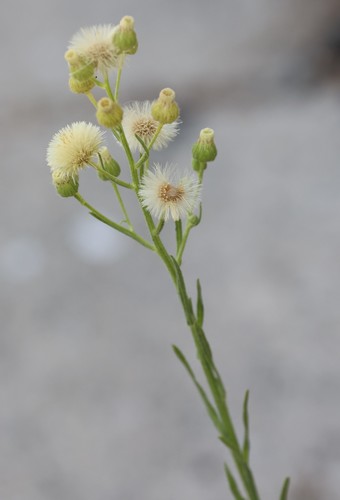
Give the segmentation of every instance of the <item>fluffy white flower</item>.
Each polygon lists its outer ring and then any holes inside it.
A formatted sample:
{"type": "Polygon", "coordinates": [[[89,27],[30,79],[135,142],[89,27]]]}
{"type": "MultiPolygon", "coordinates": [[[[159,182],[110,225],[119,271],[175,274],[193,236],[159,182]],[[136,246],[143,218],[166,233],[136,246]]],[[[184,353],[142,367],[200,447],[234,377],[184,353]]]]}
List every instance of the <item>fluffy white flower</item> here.
{"type": "Polygon", "coordinates": [[[82,122],[77,122],[68,125],[55,134],[49,144],[47,151],[47,162],[52,172],[57,171],[60,178],[63,174],[67,178],[73,177],[74,179],[78,174],[79,170],[88,165],[94,155],[98,153],[102,145],[103,137],[104,133],[96,126],[90,123],[82,122]]]}
{"type": "MultiPolygon", "coordinates": [[[[160,123],[154,119],[151,114],[151,104],[148,100],[143,102],[133,102],[127,105],[123,108],[124,114],[122,124],[127,140],[131,150],[134,151],[145,152],[142,146],[135,136],[138,135],[146,145],[149,145],[160,123]]],[[[153,146],[153,149],[158,150],[167,146],[169,141],[173,140],[178,133],[179,129],[179,121],[177,120],[172,123],[164,125],[161,130],[153,146]]]]}
{"type": "Polygon", "coordinates": [[[174,221],[176,221],[191,213],[200,201],[201,187],[196,177],[192,174],[187,174],[181,177],[175,166],[170,164],[165,166],[163,170],[159,164],[155,164],[155,170],[149,171],[144,175],[139,193],[143,206],[148,209],[151,214],[159,219],[169,220],[170,215],[174,221]]]}
{"type": "Polygon", "coordinates": [[[88,61],[93,63],[97,69],[103,73],[112,68],[117,67],[119,58],[113,41],[113,37],[116,27],[109,24],[83,28],[74,35],[71,40],[68,48],[73,50],[88,61]]]}

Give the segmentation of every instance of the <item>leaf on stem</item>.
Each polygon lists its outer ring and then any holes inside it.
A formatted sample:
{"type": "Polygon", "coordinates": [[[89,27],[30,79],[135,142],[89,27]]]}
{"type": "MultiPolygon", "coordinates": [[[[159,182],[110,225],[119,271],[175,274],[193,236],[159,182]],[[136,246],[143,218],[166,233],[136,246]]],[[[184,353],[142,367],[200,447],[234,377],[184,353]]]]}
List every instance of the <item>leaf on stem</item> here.
{"type": "Polygon", "coordinates": [[[245,394],[243,406],[243,421],[245,432],[244,436],[243,449],[243,453],[245,461],[248,463],[249,459],[250,444],[249,435],[249,415],[248,410],[249,394],[249,390],[247,390],[245,394]]]}
{"type": "Polygon", "coordinates": [[[237,455],[237,459],[240,463],[243,459],[244,458],[238,456],[238,451],[234,443],[229,437],[226,433],[225,430],[222,436],[221,434],[219,437],[220,441],[236,455],[237,455]]]}
{"type": "Polygon", "coordinates": [[[184,355],[181,351],[176,345],[172,345],[174,352],[187,371],[190,377],[198,390],[207,410],[208,414],[218,431],[221,432],[222,425],[218,417],[217,413],[215,409],[209,400],[204,390],[197,380],[192,369],[189,364],[184,355]]]}
{"type": "Polygon", "coordinates": [[[195,320],[191,301],[187,294],[185,285],[182,273],[180,268],[175,258],[171,255],[171,259],[175,270],[177,286],[177,290],[179,294],[185,313],[188,326],[193,326],[195,320]]]}
{"type": "Polygon", "coordinates": [[[245,500],[245,499],[240,492],[237,484],[235,479],[232,474],[226,463],[225,464],[225,469],[226,477],[227,477],[230,489],[233,495],[236,500],[245,500]]]}
{"type": "Polygon", "coordinates": [[[201,287],[199,279],[197,279],[197,322],[200,327],[204,326],[203,325],[204,317],[204,306],[203,302],[202,293],[201,287]]]}
{"type": "Polygon", "coordinates": [[[214,378],[216,379],[215,373],[215,369],[213,361],[211,349],[207,339],[203,330],[198,324],[195,329],[197,339],[200,344],[205,356],[205,359],[208,364],[212,369],[214,373],[214,378]]]}
{"type": "Polygon", "coordinates": [[[280,498],[280,500],[287,500],[288,498],[288,492],[290,481],[290,479],[291,478],[287,477],[284,482],[281,493],[280,498]]]}

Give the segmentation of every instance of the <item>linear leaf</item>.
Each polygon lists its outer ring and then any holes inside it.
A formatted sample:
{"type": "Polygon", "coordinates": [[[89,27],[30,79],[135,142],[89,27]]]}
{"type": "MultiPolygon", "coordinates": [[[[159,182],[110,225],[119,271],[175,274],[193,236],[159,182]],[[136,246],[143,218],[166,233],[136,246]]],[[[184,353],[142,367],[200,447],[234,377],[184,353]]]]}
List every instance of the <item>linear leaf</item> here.
{"type": "Polygon", "coordinates": [[[209,400],[203,388],[199,383],[196,378],[192,369],[181,350],[177,346],[173,345],[173,349],[176,355],[186,369],[190,377],[198,390],[201,397],[203,401],[207,411],[213,423],[220,433],[222,426],[215,409],[209,400]]]}
{"type": "Polygon", "coordinates": [[[242,496],[240,492],[237,484],[236,481],[226,463],[225,466],[225,470],[226,476],[228,480],[230,489],[233,495],[236,500],[245,500],[243,496],[242,496]]]}
{"type": "Polygon", "coordinates": [[[290,479],[291,478],[287,477],[284,482],[281,493],[280,498],[280,500],[287,500],[288,498],[288,492],[290,481],[290,479]]]}
{"type": "Polygon", "coordinates": [[[182,273],[180,268],[175,258],[171,255],[172,262],[176,273],[177,289],[185,312],[187,323],[190,327],[194,322],[194,317],[192,305],[191,301],[187,294],[185,285],[182,273]]]}
{"type": "Polygon", "coordinates": [[[248,463],[249,459],[250,444],[249,435],[249,415],[248,410],[249,394],[249,390],[247,390],[245,394],[243,406],[243,414],[244,432],[243,453],[245,461],[248,463]]]}
{"type": "Polygon", "coordinates": [[[200,327],[202,327],[204,319],[204,306],[202,296],[202,292],[200,282],[198,278],[197,280],[197,322],[200,327]]]}
{"type": "MultiPolygon", "coordinates": [[[[228,448],[234,453],[235,453],[237,457],[238,453],[238,452],[233,442],[224,432],[224,434],[219,436],[220,441],[228,448]]],[[[237,461],[241,461],[239,457],[237,461]]]]}

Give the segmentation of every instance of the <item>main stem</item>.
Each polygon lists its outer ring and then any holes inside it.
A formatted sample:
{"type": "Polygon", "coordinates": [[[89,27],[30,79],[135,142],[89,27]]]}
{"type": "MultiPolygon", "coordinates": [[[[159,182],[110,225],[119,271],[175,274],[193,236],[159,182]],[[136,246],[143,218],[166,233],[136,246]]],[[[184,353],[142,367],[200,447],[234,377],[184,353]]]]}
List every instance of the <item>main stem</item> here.
{"type": "MultiPolygon", "coordinates": [[[[225,397],[221,395],[220,384],[222,384],[214,364],[213,359],[209,362],[206,357],[206,353],[199,339],[199,327],[205,338],[203,330],[197,323],[195,315],[193,324],[189,326],[197,349],[198,357],[207,381],[214,401],[223,425],[223,429],[226,439],[233,445],[230,449],[236,466],[244,486],[249,496],[249,500],[260,500],[253,476],[248,466],[244,461],[239,458],[243,456],[226,402],[225,397]]],[[[187,314],[185,302],[181,301],[185,313],[187,314]]],[[[179,293],[178,287],[176,287],[178,292],[179,293]]]]}
{"type": "MultiPolygon", "coordinates": [[[[240,457],[242,457],[242,451],[240,447],[227,405],[224,399],[221,398],[221,394],[216,385],[216,379],[209,365],[202,359],[202,355],[205,356],[199,343],[195,341],[195,343],[199,353],[199,358],[213,398],[224,427],[225,437],[231,441],[234,449],[230,449],[235,463],[245,488],[251,500],[259,500],[259,498],[254,480],[247,464],[243,463],[244,461],[240,461],[240,457]]],[[[196,325],[191,326],[192,334],[195,340],[197,336],[196,325]]]]}
{"type": "MultiPolygon", "coordinates": [[[[260,500],[255,483],[254,479],[248,465],[244,459],[226,402],[223,384],[216,368],[211,353],[208,360],[206,349],[200,340],[200,334],[206,340],[202,327],[198,324],[197,319],[192,310],[190,299],[177,278],[175,268],[170,256],[163,245],[158,235],[154,234],[153,239],[156,249],[169,271],[181,300],[182,305],[186,318],[191,318],[189,326],[197,349],[198,358],[200,362],[221,420],[223,427],[223,436],[231,445],[230,450],[244,487],[249,496],[249,500],[260,500]]],[[[150,230],[150,221],[148,221],[149,228],[150,230]]],[[[150,218],[153,226],[152,218],[150,218]]]]}
{"type": "MultiPolygon", "coordinates": [[[[208,361],[207,357],[206,348],[210,350],[203,331],[194,313],[193,313],[190,299],[182,288],[178,278],[178,269],[176,267],[181,265],[181,260],[187,238],[191,228],[188,224],[184,235],[179,234],[181,241],[177,241],[178,245],[177,260],[173,261],[163,244],[159,235],[159,231],[156,227],[152,218],[148,211],[141,205],[144,217],[154,244],[155,249],[167,268],[182,302],[183,309],[195,343],[199,359],[222,423],[221,429],[226,442],[230,443],[229,447],[244,487],[249,496],[249,500],[260,500],[252,474],[243,456],[231,419],[226,402],[223,384],[215,367],[211,353],[208,361]],[[203,334],[205,345],[203,346],[201,340],[203,334]]],[[[134,189],[138,197],[139,178],[134,160],[123,129],[121,127],[120,134],[121,142],[126,153],[129,164],[134,189]]],[[[159,125],[152,142],[148,149],[150,150],[162,127],[159,125]]]]}

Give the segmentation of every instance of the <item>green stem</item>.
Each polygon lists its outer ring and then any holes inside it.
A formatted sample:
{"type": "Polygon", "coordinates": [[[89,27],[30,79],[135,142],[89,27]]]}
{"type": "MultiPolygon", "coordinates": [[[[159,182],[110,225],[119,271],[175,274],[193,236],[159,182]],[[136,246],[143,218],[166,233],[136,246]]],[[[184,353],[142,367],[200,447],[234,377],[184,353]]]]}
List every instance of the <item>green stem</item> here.
{"type": "MultiPolygon", "coordinates": [[[[222,398],[221,391],[222,382],[218,378],[218,384],[216,378],[217,370],[212,368],[206,361],[206,355],[202,350],[202,344],[198,340],[199,334],[198,327],[195,316],[195,320],[190,326],[192,333],[199,355],[201,363],[203,369],[215,402],[226,430],[227,435],[232,437],[233,446],[237,451],[232,451],[236,465],[242,478],[246,488],[250,495],[251,500],[259,500],[257,495],[255,486],[248,485],[249,479],[245,472],[239,459],[242,454],[228,411],[222,398]]],[[[159,234],[163,224],[162,220],[156,228],[150,213],[142,206],[143,213],[156,250],[156,251],[166,266],[179,294],[180,294],[176,272],[172,259],[165,248],[159,234]]],[[[132,177],[137,193],[139,181],[135,163],[124,133],[123,129],[120,130],[121,141],[127,155],[130,167],[132,177]]],[[[178,257],[180,262],[189,233],[193,225],[188,222],[184,235],[182,236],[181,226],[177,224],[177,240],[179,248],[178,257]]],[[[183,308],[187,318],[192,318],[192,311],[186,310],[186,305],[182,299],[183,308]]],[[[148,147],[151,148],[159,133],[162,127],[159,125],[152,142],[148,147]]],[[[189,298],[186,296],[186,304],[191,303],[189,298]]]]}
{"type": "Polygon", "coordinates": [[[86,93],[86,95],[91,103],[92,103],[95,108],[97,109],[97,102],[92,92],[90,91],[86,93]]]}
{"type": "Polygon", "coordinates": [[[104,76],[104,81],[105,89],[109,97],[112,101],[115,101],[115,98],[112,92],[112,90],[110,84],[108,73],[109,72],[105,71],[104,76]]]}
{"type": "MultiPolygon", "coordinates": [[[[176,275],[171,258],[165,248],[154,224],[152,217],[148,211],[140,204],[141,208],[147,225],[155,247],[156,251],[166,266],[171,276],[173,281],[176,282],[176,275]]],[[[139,181],[138,174],[132,154],[124,132],[123,128],[120,128],[120,132],[121,142],[127,156],[130,168],[132,179],[134,184],[134,188],[138,198],[139,181]]]]}
{"type": "MultiPolygon", "coordinates": [[[[173,281],[176,282],[176,273],[170,256],[166,250],[158,233],[152,218],[151,214],[140,204],[141,208],[147,225],[155,247],[155,249],[158,254],[163,261],[168,270],[173,281]]],[[[130,168],[131,176],[134,184],[134,188],[138,198],[139,181],[138,174],[132,154],[124,132],[123,128],[120,128],[120,132],[121,142],[127,156],[130,168]]]]}
{"type": "Polygon", "coordinates": [[[128,189],[134,189],[133,185],[122,180],[114,176],[105,170],[103,169],[97,164],[93,162],[89,162],[88,164],[94,168],[96,170],[107,177],[111,182],[119,185],[128,189]]]}
{"type": "Polygon", "coordinates": [[[118,67],[116,81],[115,85],[114,100],[117,101],[118,101],[118,97],[120,85],[121,78],[122,72],[122,64],[118,67]]]}
{"type": "Polygon", "coordinates": [[[162,241],[158,233],[152,218],[149,212],[142,206],[143,213],[151,236],[156,249],[157,253],[163,261],[168,270],[171,277],[174,283],[176,284],[176,272],[172,260],[170,256],[166,250],[162,241]]]}
{"type": "Polygon", "coordinates": [[[183,286],[178,278],[176,284],[176,288],[181,300],[184,312],[187,318],[191,319],[189,325],[197,351],[198,357],[200,362],[211,393],[223,425],[222,435],[230,450],[242,481],[250,500],[260,500],[252,474],[248,466],[243,457],[242,451],[238,441],[225,399],[225,392],[222,381],[215,366],[209,345],[206,339],[203,329],[198,323],[192,308],[190,299],[187,295],[183,280],[183,286]]]}
{"type": "Polygon", "coordinates": [[[186,227],[183,236],[182,235],[180,242],[177,235],[177,250],[176,259],[179,265],[180,266],[182,262],[182,258],[188,238],[190,232],[192,228],[196,226],[200,223],[202,216],[202,205],[200,202],[199,211],[199,215],[197,216],[190,214],[188,217],[186,227]]]}
{"type": "Polygon", "coordinates": [[[74,196],[75,199],[89,210],[91,215],[98,219],[102,222],[124,234],[135,240],[143,246],[153,251],[156,250],[154,246],[139,235],[133,231],[109,219],[98,211],[93,207],[77,192],[74,196]]]}
{"type": "Polygon", "coordinates": [[[175,222],[176,236],[176,240],[177,254],[176,259],[178,263],[178,253],[181,246],[183,236],[182,229],[182,222],[180,218],[179,220],[175,222]]]}
{"type": "Polygon", "coordinates": [[[133,187],[137,194],[138,191],[139,185],[139,180],[137,171],[135,165],[134,159],[132,154],[127,140],[124,131],[122,127],[120,127],[119,130],[120,137],[121,143],[126,153],[130,169],[131,176],[133,183],[133,187]]]}
{"type": "Polygon", "coordinates": [[[136,139],[139,141],[143,148],[145,152],[144,153],[140,158],[136,164],[135,167],[137,169],[141,166],[143,166],[146,161],[147,161],[149,157],[150,151],[158,136],[162,129],[163,125],[159,124],[150,142],[147,147],[146,145],[142,139],[136,134],[135,135],[136,139]]]}
{"type": "Polygon", "coordinates": [[[125,220],[129,227],[132,232],[133,230],[133,226],[131,222],[126,209],[122,198],[117,185],[115,182],[112,182],[113,187],[118,200],[120,206],[125,218],[125,220]]]}
{"type": "Polygon", "coordinates": [[[183,235],[182,236],[178,246],[177,245],[177,250],[176,259],[179,265],[181,265],[182,261],[182,257],[184,252],[187,241],[190,231],[194,226],[188,221],[183,235]]]}
{"type": "Polygon", "coordinates": [[[152,139],[148,145],[149,146],[147,146],[149,153],[152,148],[152,147],[161,131],[163,127],[163,124],[159,124],[152,139]]]}

